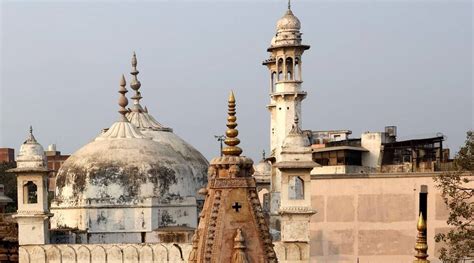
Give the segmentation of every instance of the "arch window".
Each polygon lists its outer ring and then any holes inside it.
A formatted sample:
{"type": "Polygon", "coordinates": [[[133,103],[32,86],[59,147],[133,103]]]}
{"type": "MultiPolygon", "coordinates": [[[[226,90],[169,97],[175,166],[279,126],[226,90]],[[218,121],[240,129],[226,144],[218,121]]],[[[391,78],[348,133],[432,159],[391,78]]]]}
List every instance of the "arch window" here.
{"type": "Polygon", "coordinates": [[[276,79],[274,78],[278,77],[276,75],[278,74],[274,71],[273,70],[271,77],[271,92],[274,92],[275,90],[275,85],[276,79]]]}
{"type": "Polygon", "coordinates": [[[284,62],[282,58],[280,58],[279,60],[278,58],[277,67],[277,73],[278,71],[277,81],[278,81],[282,80],[283,68],[283,64],[284,62]]]}
{"type": "Polygon", "coordinates": [[[23,189],[24,197],[23,203],[28,204],[34,204],[38,202],[37,193],[37,186],[33,181],[29,181],[24,185],[23,189]]]}
{"type": "Polygon", "coordinates": [[[300,72],[301,74],[300,60],[297,56],[295,59],[295,63],[293,75],[295,80],[301,80],[300,72]]]}
{"type": "Polygon", "coordinates": [[[297,176],[292,176],[289,181],[288,188],[288,195],[290,200],[299,200],[304,199],[304,181],[301,177],[297,176]]]}
{"type": "Polygon", "coordinates": [[[292,80],[293,78],[294,67],[293,62],[293,58],[289,57],[287,58],[286,59],[286,69],[285,78],[288,80],[292,80]]]}

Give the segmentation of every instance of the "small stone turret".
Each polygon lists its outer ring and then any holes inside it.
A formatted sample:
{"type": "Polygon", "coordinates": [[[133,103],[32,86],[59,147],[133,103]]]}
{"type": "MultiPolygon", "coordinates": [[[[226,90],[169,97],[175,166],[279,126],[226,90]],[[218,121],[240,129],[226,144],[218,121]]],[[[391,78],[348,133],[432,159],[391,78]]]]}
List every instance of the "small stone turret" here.
{"type": "Polygon", "coordinates": [[[242,149],[237,146],[239,142],[235,112],[235,97],[231,91],[228,102],[229,106],[228,116],[226,146],[223,150],[224,156],[215,158],[211,162],[208,171],[208,187],[199,192],[206,195],[204,207],[200,217],[200,222],[195,234],[195,241],[188,262],[192,263],[211,262],[223,262],[242,263],[253,262],[272,263],[277,261],[269,231],[257,194],[255,180],[252,176],[253,172],[253,163],[251,159],[241,156],[242,149]]]}
{"type": "Polygon", "coordinates": [[[299,261],[291,261],[295,263],[302,262],[309,262],[310,258],[310,218],[316,212],[312,209],[311,202],[311,178],[310,171],[318,164],[312,161],[312,153],[309,140],[305,134],[301,130],[298,117],[296,115],[292,129],[284,140],[281,153],[281,161],[277,162],[275,166],[281,174],[281,204],[278,212],[281,216],[281,242],[288,243],[298,244],[302,251],[299,261]]]}
{"type": "Polygon", "coordinates": [[[17,160],[17,168],[7,170],[17,175],[18,207],[17,213],[12,217],[16,218],[18,225],[18,241],[20,245],[33,244],[45,244],[49,243],[49,218],[53,215],[49,213],[48,202],[47,182],[49,171],[47,168],[47,161],[43,147],[39,144],[34,136],[32,127],[30,127],[29,135],[21,147],[17,160]]]}

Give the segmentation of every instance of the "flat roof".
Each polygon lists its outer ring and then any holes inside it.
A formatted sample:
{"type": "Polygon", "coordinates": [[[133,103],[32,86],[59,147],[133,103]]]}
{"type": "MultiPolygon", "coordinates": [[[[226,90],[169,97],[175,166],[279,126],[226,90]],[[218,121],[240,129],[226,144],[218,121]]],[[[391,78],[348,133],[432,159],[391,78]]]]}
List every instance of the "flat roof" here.
{"type": "Polygon", "coordinates": [[[368,152],[368,150],[366,148],[353,146],[330,146],[332,147],[314,148],[311,150],[314,152],[324,152],[342,150],[358,151],[363,152],[368,152]]]}

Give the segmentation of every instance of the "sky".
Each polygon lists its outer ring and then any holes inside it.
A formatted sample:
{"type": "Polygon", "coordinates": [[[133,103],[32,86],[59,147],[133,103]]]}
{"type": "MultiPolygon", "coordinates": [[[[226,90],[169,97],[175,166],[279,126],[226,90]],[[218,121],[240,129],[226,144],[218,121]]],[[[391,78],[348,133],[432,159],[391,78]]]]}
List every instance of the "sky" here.
{"type": "MultiPolygon", "coordinates": [[[[130,80],[130,61],[133,50],[137,53],[142,102],[159,122],[173,128],[174,132],[198,149],[206,158],[211,159],[219,154],[219,145],[214,136],[225,132],[227,97],[230,90],[236,93],[239,136],[244,153],[258,162],[262,151],[269,148],[269,113],[265,106],[269,103],[269,71],[260,63],[270,56],[266,51],[275,32],[276,21],[286,12],[286,1],[215,1],[48,1],[1,1],[0,59],[0,147],[18,148],[26,137],[29,125],[33,125],[35,136],[44,147],[53,143],[65,154],[73,153],[118,119],[118,83],[122,73],[130,80]]],[[[302,24],[303,42],[312,46],[302,57],[303,89],[309,93],[303,104],[300,122],[305,130],[350,129],[354,139],[366,131],[382,131],[386,125],[397,125],[399,138],[428,136],[441,132],[446,136],[446,145],[454,152],[464,143],[466,130],[473,129],[473,92],[472,19],[473,7],[471,1],[294,1],[291,8],[302,24]]]]}

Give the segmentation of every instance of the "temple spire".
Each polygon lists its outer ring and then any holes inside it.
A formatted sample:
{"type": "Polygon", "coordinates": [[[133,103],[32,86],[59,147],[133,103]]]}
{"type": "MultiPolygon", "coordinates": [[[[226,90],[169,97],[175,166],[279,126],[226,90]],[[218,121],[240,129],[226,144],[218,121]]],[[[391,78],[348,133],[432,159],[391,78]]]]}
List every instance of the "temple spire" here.
{"type": "Polygon", "coordinates": [[[125,115],[129,111],[125,108],[128,104],[128,100],[125,95],[128,92],[126,88],[125,89],[126,83],[125,78],[123,74],[122,75],[120,81],[120,88],[118,92],[120,93],[119,99],[118,103],[120,107],[118,112],[121,114],[121,121],[127,121],[128,123],[128,120],[125,115]]]}
{"type": "Polygon", "coordinates": [[[236,116],[236,112],[235,107],[236,109],[235,96],[232,90],[229,95],[228,102],[228,108],[227,127],[225,143],[227,145],[222,151],[224,155],[229,156],[238,156],[242,153],[242,149],[237,146],[241,141],[237,138],[238,130],[234,128],[238,125],[236,121],[237,120],[236,116]]]}
{"type": "Polygon", "coordinates": [[[139,90],[141,86],[141,84],[137,77],[137,76],[139,73],[139,71],[137,69],[137,61],[136,54],[134,51],[133,54],[131,62],[132,66],[132,71],[129,73],[133,76],[132,77],[130,84],[130,87],[135,91],[135,95],[132,97],[131,98],[133,99],[134,105],[138,105],[141,98],[142,98],[141,94],[139,90]]]}
{"type": "Polygon", "coordinates": [[[427,226],[422,214],[423,213],[420,213],[417,225],[418,234],[415,247],[416,252],[415,257],[416,259],[412,262],[415,263],[429,263],[427,251],[428,249],[426,233],[427,226]]]}

